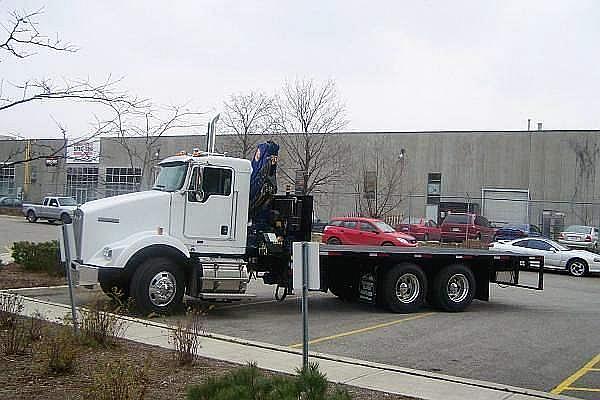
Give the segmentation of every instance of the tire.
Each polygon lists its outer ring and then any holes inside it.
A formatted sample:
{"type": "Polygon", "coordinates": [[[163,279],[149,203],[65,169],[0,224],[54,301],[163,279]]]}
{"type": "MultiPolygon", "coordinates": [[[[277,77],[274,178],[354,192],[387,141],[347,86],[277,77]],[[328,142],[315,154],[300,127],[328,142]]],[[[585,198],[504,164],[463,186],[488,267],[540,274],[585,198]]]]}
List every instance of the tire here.
{"type": "Polygon", "coordinates": [[[35,223],[37,221],[37,217],[34,211],[33,210],[29,210],[26,217],[27,221],[31,223],[35,223]]]}
{"type": "Polygon", "coordinates": [[[132,277],[130,285],[130,294],[133,299],[135,307],[143,314],[157,313],[158,314],[170,314],[181,308],[185,288],[183,271],[171,260],[167,258],[150,258],[139,265],[132,277]]]}
{"type": "Polygon", "coordinates": [[[382,298],[378,300],[390,310],[395,313],[409,313],[417,311],[423,305],[427,291],[427,279],[420,267],[414,264],[404,263],[395,266],[386,273],[383,282],[381,282],[381,290],[382,298]]]}
{"type": "Polygon", "coordinates": [[[431,298],[436,306],[448,312],[455,312],[462,311],[471,304],[476,292],[476,284],[475,277],[471,269],[461,264],[453,264],[442,269],[436,274],[432,288],[431,298]]]}
{"type": "Polygon", "coordinates": [[[66,219],[67,221],[69,217],[67,213],[62,213],[60,216],[60,220],[62,224],[66,223],[66,219]]]}
{"type": "Polygon", "coordinates": [[[329,288],[330,292],[343,301],[350,302],[356,301],[359,297],[358,284],[354,284],[351,282],[347,281],[336,284],[332,285],[329,288]]]}
{"type": "Polygon", "coordinates": [[[341,245],[342,243],[339,238],[334,237],[332,237],[328,239],[327,244],[334,245],[341,245]]]}
{"type": "Polygon", "coordinates": [[[382,246],[394,246],[394,244],[390,242],[386,242],[382,243],[382,246]]]}
{"type": "Polygon", "coordinates": [[[586,275],[588,271],[588,267],[587,263],[583,260],[579,259],[573,259],[568,262],[567,266],[567,270],[570,275],[577,277],[582,277],[586,275]]]}

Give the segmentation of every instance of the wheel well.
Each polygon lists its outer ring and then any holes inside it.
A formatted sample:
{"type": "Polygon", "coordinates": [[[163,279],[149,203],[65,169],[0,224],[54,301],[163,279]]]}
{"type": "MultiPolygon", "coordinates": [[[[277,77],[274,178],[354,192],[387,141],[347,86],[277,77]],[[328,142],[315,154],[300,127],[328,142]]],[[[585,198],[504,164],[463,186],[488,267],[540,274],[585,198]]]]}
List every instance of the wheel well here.
{"type": "Polygon", "coordinates": [[[585,260],[581,258],[577,257],[572,257],[574,258],[569,259],[566,265],[567,265],[567,267],[571,264],[576,261],[580,261],[584,263],[586,267],[586,269],[589,268],[588,262],[585,260]]]}
{"type": "MultiPolygon", "coordinates": [[[[139,250],[128,260],[125,266],[125,270],[128,278],[133,274],[138,266],[148,259],[154,257],[159,257],[168,258],[180,265],[184,266],[189,263],[189,259],[179,250],[173,247],[166,245],[157,244],[139,250]]],[[[188,270],[186,267],[184,270],[187,278],[188,270]]]]}

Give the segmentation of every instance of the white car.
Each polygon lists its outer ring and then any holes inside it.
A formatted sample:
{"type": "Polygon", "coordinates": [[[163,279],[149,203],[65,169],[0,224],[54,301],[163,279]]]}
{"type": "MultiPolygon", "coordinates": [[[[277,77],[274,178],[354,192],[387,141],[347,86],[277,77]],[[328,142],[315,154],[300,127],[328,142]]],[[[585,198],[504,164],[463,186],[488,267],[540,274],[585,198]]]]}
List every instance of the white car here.
{"type": "Polygon", "coordinates": [[[523,238],[510,241],[503,241],[490,243],[489,247],[494,250],[506,251],[525,255],[540,256],[544,256],[544,267],[550,269],[565,270],[573,276],[583,276],[589,273],[600,272],[600,255],[584,250],[572,250],[552,240],[543,238],[523,238]]]}

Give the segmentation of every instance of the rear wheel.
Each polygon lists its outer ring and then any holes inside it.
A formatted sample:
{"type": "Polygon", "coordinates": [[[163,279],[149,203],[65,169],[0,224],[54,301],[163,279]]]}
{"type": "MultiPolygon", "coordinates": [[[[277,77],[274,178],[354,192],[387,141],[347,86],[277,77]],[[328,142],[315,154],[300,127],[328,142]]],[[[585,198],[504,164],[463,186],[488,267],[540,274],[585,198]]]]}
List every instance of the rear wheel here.
{"type": "Polygon", "coordinates": [[[455,312],[464,310],[472,301],[475,295],[476,284],[474,275],[471,269],[461,264],[455,264],[446,267],[439,271],[434,280],[431,297],[435,305],[446,311],[455,312]]]}
{"type": "Polygon", "coordinates": [[[336,245],[340,245],[342,244],[340,240],[341,239],[339,239],[335,237],[332,237],[328,239],[327,244],[336,245]]]}
{"type": "Polygon", "coordinates": [[[393,312],[398,313],[404,313],[415,312],[423,305],[425,297],[427,282],[426,277],[420,267],[414,264],[407,263],[394,266],[390,271],[388,271],[381,286],[381,296],[380,303],[384,305],[393,312]]]}
{"type": "Polygon", "coordinates": [[[34,211],[32,210],[28,210],[26,219],[27,217],[28,222],[33,223],[37,221],[37,217],[34,211]]]}
{"type": "Polygon", "coordinates": [[[167,258],[152,258],[143,262],[137,269],[133,275],[130,285],[130,293],[133,298],[135,306],[139,311],[145,314],[153,313],[164,314],[169,314],[177,310],[181,306],[185,288],[184,281],[184,272],[173,261],[167,258]]]}
{"type": "Polygon", "coordinates": [[[568,262],[567,269],[570,275],[578,277],[582,277],[583,276],[587,273],[587,269],[588,267],[586,262],[580,259],[575,259],[568,262]]]}

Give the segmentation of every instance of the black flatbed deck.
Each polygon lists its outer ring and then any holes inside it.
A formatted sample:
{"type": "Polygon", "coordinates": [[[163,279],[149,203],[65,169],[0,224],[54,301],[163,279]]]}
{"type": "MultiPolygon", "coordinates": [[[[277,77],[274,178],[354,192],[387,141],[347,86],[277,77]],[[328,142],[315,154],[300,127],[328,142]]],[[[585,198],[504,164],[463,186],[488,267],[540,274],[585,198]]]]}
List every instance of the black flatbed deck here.
{"type": "Polygon", "coordinates": [[[328,255],[331,253],[370,253],[377,254],[381,253],[388,254],[395,254],[438,255],[452,256],[452,255],[477,257],[481,256],[488,257],[527,257],[538,258],[538,257],[519,254],[509,252],[495,251],[484,249],[447,248],[431,247],[421,246],[423,247],[408,247],[386,246],[341,245],[335,245],[321,244],[319,248],[321,255],[328,255]]]}

